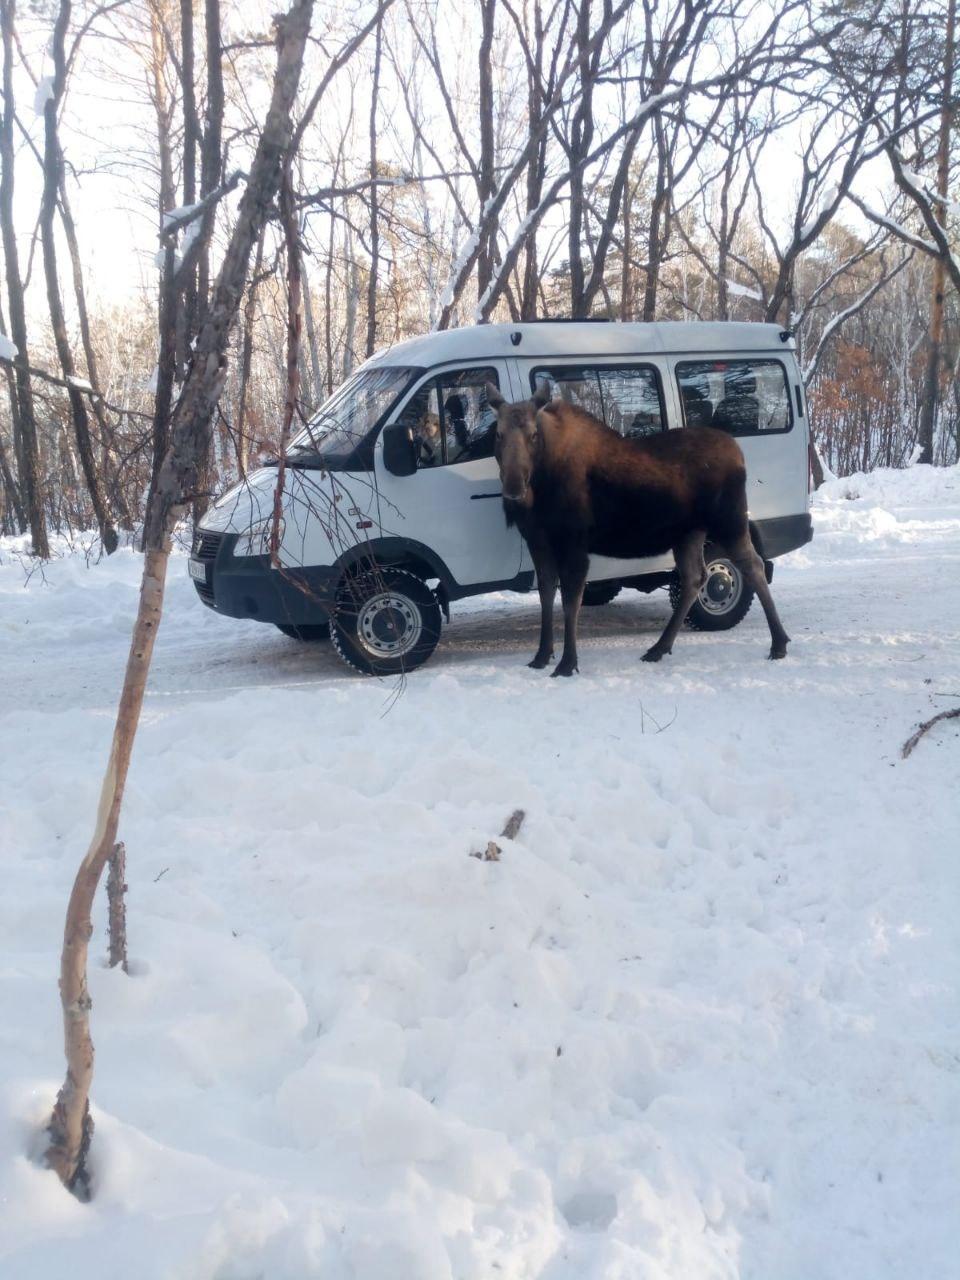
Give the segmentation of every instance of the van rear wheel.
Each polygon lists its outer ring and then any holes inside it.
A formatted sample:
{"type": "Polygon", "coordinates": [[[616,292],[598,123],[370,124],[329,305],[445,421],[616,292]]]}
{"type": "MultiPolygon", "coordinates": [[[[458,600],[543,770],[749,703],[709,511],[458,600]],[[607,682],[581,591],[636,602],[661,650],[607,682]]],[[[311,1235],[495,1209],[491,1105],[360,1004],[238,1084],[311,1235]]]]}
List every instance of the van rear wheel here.
{"type": "Polygon", "coordinates": [[[339,590],[331,630],[331,639],[338,654],[345,663],[364,674],[386,676],[406,673],[422,665],[432,655],[440,636],[442,621],[440,605],[433,591],[415,574],[396,568],[369,568],[344,580],[339,590]]]}
{"type": "MultiPolygon", "coordinates": [[[[717,548],[707,546],[704,555],[707,577],[685,619],[686,626],[694,630],[711,631],[731,629],[745,617],[751,606],[754,596],[753,588],[748,585],[738,567],[717,548]]],[[[675,573],[670,581],[669,592],[671,604],[675,609],[680,602],[680,583],[675,573]]]]}

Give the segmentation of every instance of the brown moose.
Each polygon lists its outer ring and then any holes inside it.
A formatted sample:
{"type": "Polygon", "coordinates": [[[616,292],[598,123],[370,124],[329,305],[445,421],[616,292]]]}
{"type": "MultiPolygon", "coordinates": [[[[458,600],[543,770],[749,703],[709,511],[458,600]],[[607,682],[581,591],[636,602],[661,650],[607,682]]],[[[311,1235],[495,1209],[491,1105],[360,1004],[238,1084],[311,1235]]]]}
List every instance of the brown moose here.
{"type": "Polygon", "coordinates": [[[761,560],[752,543],[748,526],[745,460],[734,438],[710,427],[689,427],[639,439],[626,439],[578,407],[551,399],[544,383],[531,400],[509,405],[494,386],[487,384],[487,399],[498,415],[495,450],[502,482],[504,511],[509,525],[516,525],[529,546],[536,571],[541,605],[540,645],[529,666],[542,669],[553,657],[553,606],[558,580],[564,611],[564,648],[553,676],[569,676],[578,670],[577,624],[591,554],[634,559],[672,551],[681,582],[681,597],[662,635],[642,658],[653,663],[671,652],[676,635],[706,578],[703,550],[707,539],[722,546],[760,599],[771,634],[770,658],[784,658],[789,638],[778,617],[761,560]]]}

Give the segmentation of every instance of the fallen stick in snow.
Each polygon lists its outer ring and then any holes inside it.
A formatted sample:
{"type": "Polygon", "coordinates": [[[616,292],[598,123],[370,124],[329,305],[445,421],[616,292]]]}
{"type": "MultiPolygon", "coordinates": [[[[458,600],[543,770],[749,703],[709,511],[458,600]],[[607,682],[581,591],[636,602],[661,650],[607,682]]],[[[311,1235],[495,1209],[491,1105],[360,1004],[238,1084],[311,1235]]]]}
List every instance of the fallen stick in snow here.
{"type": "MultiPolygon", "coordinates": [[[[500,839],[515,839],[525,818],[525,811],[518,809],[512,813],[500,835],[500,839]]],[[[491,840],[483,852],[471,852],[469,856],[484,861],[500,861],[502,849],[495,841],[491,840]]]]}
{"type": "Polygon", "coordinates": [[[960,717],[960,707],[941,712],[921,724],[911,737],[904,743],[901,752],[902,758],[906,759],[911,753],[924,734],[940,721],[948,719],[960,717]]]}
{"type": "Polygon", "coordinates": [[[125,846],[123,842],[117,842],[110,857],[107,882],[108,910],[109,967],[120,965],[124,973],[128,972],[126,929],[125,895],[127,888],[125,881],[125,846]]]}

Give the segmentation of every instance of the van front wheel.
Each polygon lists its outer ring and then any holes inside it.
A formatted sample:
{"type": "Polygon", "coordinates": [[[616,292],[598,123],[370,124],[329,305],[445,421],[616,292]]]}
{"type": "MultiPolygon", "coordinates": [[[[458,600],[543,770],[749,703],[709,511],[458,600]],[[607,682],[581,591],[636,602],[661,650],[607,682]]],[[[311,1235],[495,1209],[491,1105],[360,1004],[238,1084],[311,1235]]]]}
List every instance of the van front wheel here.
{"type": "Polygon", "coordinates": [[[339,591],[331,628],[331,639],[338,654],[345,663],[364,674],[387,676],[409,672],[424,664],[434,651],[441,632],[441,608],[433,591],[415,574],[396,568],[370,568],[344,580],[339,591]]]}
{"type": "MultiPolygon", "coordinates": [[[[685,619],[686,627],[702,631],[714,631],[734,628],[745,617],[751,606],[754,596],[753,590],[744,579],[738,567],[717,548],[707,546],[704,556],[707,577],[685,619]]],[[[675,573],[669,587],[670,602],[675,608],[680,600],[680,585],[675,573]]]]}

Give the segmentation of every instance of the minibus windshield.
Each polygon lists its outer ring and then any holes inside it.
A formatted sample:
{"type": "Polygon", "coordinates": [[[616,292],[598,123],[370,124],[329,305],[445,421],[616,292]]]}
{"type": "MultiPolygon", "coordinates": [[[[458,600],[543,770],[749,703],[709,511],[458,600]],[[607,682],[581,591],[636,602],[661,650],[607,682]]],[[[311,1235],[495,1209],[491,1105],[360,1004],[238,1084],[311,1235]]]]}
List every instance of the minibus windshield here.
{"type": "Polygon", "coordinates": [[[358,372],[333,394],[289,445],[286,460],[293,465],[318,465],[335,469],[347,467],[360,457],[363,446],[420,370],[409,367],[383,366],[358,372]]]}

